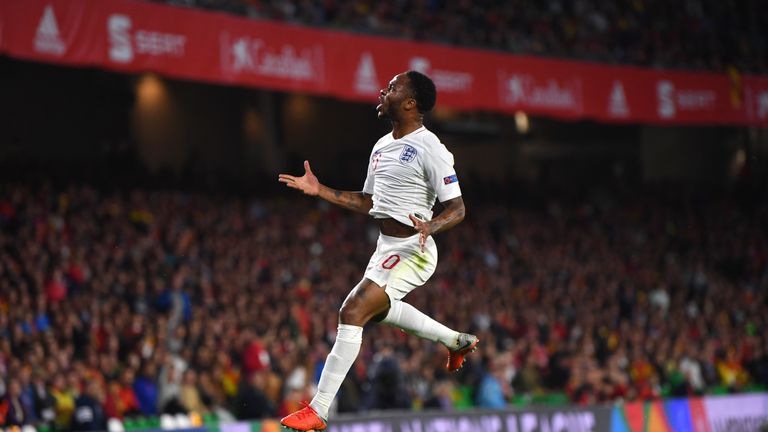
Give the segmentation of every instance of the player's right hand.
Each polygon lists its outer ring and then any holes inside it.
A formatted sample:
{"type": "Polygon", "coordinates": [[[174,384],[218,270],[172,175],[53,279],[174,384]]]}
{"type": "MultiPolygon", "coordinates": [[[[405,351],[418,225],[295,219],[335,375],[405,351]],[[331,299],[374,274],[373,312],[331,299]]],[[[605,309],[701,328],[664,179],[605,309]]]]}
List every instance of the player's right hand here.
{"type": "Polygon", "coordinates": [[[287,174],[279,174],[279,182],[285,183],[289,187],[300,190],[307,195],[315,196],[319,194],[320,184],[317,178],[311,170],[309,162],[305,160],[304,163],[305,172],[303,176],[298,177],[287,174]]]}

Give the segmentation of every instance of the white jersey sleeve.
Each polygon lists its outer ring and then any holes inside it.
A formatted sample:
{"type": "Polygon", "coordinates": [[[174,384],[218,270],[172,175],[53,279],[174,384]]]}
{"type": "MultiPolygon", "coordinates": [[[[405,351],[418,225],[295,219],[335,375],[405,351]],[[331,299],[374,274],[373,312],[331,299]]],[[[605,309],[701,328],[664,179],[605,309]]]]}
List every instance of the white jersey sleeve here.
{"type": "Polygon", "coordinates": [[[454,166],[454,158],[451,152],[441,143],[439,142],[431,148],[430,157],[424,161],[424,168],[427,180],[434,190],[439,201],[442,202],[461,196],[461,191],[458,178],[454,166]]]}
{"type": "Polygon", "coordinates": [[[375,178],[374,173],[374,160],[376,156],[375,150],[372,150],[368,165],[367,172],[363,187],[362,192],[369,195],[373,195],[374,193],[375,178]]]}

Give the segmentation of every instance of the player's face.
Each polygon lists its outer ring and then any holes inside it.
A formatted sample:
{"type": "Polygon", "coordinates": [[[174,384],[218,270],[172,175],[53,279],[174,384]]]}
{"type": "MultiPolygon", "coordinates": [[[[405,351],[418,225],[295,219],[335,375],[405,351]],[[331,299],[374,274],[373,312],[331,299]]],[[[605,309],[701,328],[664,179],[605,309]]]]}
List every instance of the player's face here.
{"type": "Polygon", "coordinates": [[[406,76],[399,74],[390,81],[387,88],[381,90],[379,99],[380,103],[377,107],[378,117],[382,119],[394,119],[398,118],[398,111],[402,102],[411,96],[408,88],[406,84],[407,78],[406,76]]]}

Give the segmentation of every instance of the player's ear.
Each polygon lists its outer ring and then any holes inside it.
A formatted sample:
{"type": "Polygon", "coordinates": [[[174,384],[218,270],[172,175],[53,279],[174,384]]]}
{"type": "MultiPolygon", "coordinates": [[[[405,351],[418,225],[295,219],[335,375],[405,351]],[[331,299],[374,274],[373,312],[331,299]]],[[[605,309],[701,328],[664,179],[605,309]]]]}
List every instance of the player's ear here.
{"type": "Polygon", "coordinates": [[[415,99],[416,98],[409,97],[411,98],[407,98],[405,102],[406,104],[406,109],[410,111],[411,110],[417,109],[417,103],[415,99]]]}

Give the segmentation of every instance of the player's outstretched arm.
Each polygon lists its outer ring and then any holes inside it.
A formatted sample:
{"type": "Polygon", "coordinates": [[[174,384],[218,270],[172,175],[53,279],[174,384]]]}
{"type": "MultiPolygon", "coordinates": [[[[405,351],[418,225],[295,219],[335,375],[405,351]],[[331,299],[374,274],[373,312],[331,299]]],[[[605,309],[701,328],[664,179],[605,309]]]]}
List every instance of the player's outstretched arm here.
{"type": "Polygon", "coordinates": [[[297,189],[310,196],[317,196],[332,203],[356,212],[367,214],[373,205],[371,196],[363,193],[364,192],[341,191],[330,188],[320,183],[312,171],[308,161],[304,161],[305,172],[303,176],[298,177],[287,174],[279,174],[279,181],[292,188],[297,189]]]}
{"type": "Polygon", "coordinates": [[[418,219],[413,215],[409,215],[414,227],[420,234],[420,242],[422,251],[429,235],[435,234],[451,228],[461,222],[465,216],[465,208],[462,197],[460,196],[441,203],[446,207],[439,215],[430,221],[426,222],[418,219]]]}

